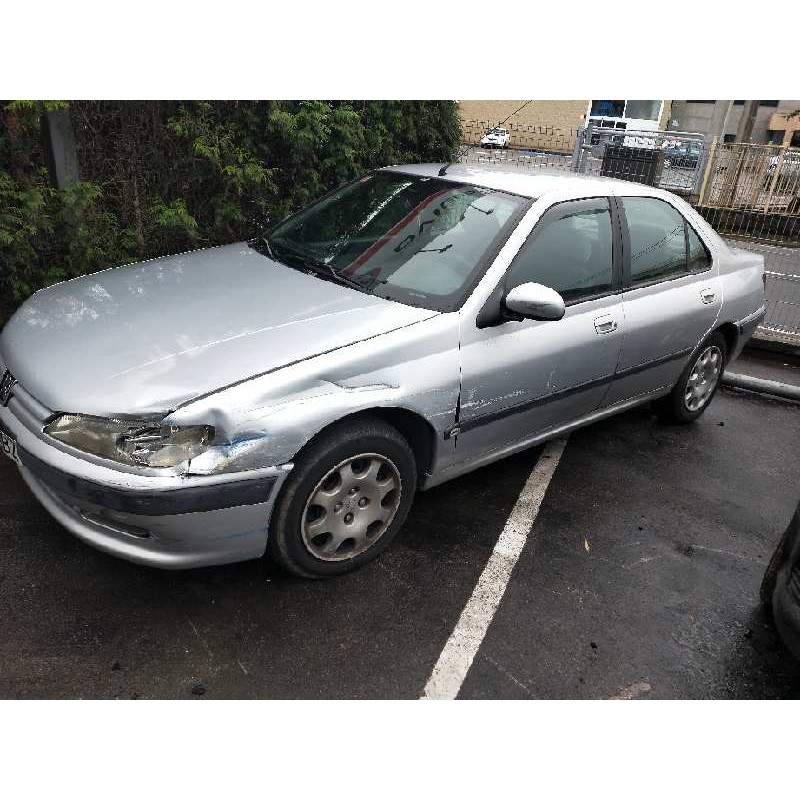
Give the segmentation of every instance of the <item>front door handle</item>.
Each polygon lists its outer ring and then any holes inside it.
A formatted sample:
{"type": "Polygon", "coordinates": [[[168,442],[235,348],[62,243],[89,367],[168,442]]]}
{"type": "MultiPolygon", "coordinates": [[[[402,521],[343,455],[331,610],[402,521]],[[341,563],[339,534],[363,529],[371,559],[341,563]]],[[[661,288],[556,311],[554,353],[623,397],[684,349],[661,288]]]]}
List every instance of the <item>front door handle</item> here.
{"type": "Polygon", "coordinates": [[[710,288],[702,289],[700,294],[702,302],[705,304],[710,304],[714,302],[716,297],[716,293],[710,288]]]}
{"type": "Polygon", "coordinates": [[[605,316],[594,319],[594,326],[597,334],[601,335],[610,333],[617,329],[617,321],[611,316],[605,316]]]}

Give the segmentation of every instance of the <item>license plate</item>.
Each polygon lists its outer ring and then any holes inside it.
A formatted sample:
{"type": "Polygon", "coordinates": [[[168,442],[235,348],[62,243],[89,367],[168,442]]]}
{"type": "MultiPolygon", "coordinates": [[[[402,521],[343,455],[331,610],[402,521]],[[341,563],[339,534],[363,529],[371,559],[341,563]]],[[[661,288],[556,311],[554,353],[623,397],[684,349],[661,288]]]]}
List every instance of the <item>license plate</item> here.
{"type": "Polygon", "coordinates": [[[4,429],[0,428],[0,448],[4,454],[14,461],[15,463],[20,464],[20,460],[17,451],[16,440],[8,433],[4,429]]]}

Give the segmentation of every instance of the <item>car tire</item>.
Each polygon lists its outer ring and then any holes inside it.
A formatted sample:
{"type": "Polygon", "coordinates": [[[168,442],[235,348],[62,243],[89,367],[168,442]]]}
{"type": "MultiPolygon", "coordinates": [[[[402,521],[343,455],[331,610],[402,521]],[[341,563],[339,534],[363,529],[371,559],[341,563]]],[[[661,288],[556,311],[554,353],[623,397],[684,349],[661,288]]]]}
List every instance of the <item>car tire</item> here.
{"type": "Polygon", "coordinates": [[[413,452],[404,437],[393,427],[377,418],[363,417],[333,427],[325,431],[304,448],[295,460],[294,467],[283,487],[271,519],[267,550],[272,559],[289,572],[305,578],[322,578],[340,575],[356,570],[376,557],[388,547],[404,523],[413,500],[417,482],[417,468],[413,452]]]}
{"type": "Polygon", "coordinates": [[[773,596],[777,583],[777,576],[778,572],[783,565],[788,555],[787,548],[788,543],[792,529],[791,523],[784,532],[772,556],[763,576],[759,594],[762,604],[771,610],[773,596]]]}
{"type": "Polygon", "coordinates": [[[718,389],[727,358],[727,346],[724,336],[718,331],[710,335],[693,353],[670,394],[657,401],[656,407],[662,421],[675,424],[687,424],[693,422],[704,413],[718,389]]]}

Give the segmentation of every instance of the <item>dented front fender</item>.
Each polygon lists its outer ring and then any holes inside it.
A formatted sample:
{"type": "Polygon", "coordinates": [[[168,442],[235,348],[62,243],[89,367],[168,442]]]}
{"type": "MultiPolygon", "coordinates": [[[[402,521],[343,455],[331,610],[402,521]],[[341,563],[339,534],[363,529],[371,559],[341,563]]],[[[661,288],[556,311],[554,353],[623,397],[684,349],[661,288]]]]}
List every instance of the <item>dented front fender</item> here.
{"type": "Polygon", "coordinates": [[[444,432],[454,424],[459,391],[458,314],[441,314],[421,322],[296,363],[271,373],[259,376],[187,403],[170,414],[164,422],[177,425],[208,424],[215,426],[215,445],[189,464],[189,473],[202,474],[247,470],[287,463],[321,430],[350,415],[380,408],[400,408],[419,415],[433,429],[433,465],[447,463],[454,445],[444,440],[444,432]]]}

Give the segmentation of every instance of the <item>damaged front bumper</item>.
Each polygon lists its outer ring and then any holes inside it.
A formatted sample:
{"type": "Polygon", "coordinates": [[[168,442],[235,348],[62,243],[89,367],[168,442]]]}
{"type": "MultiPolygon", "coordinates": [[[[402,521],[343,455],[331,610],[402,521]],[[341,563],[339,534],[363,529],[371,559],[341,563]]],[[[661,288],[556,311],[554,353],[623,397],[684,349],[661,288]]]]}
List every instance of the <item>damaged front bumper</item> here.
{"type": "Polygon", "coordinates": [[[45,441],[32,409],[32,401],[19,391],[6,407],[0,407],[0,423],[15,441],[19,471],[35,496],[57,521],[86,543],[118,557],[156,567],[177,569],[228,563],[263,556],[266,547],[268,523],[274,503],[292,464],[217,475],[142,474],[115,469],[91,460],[80,458],[45,441]]]}

